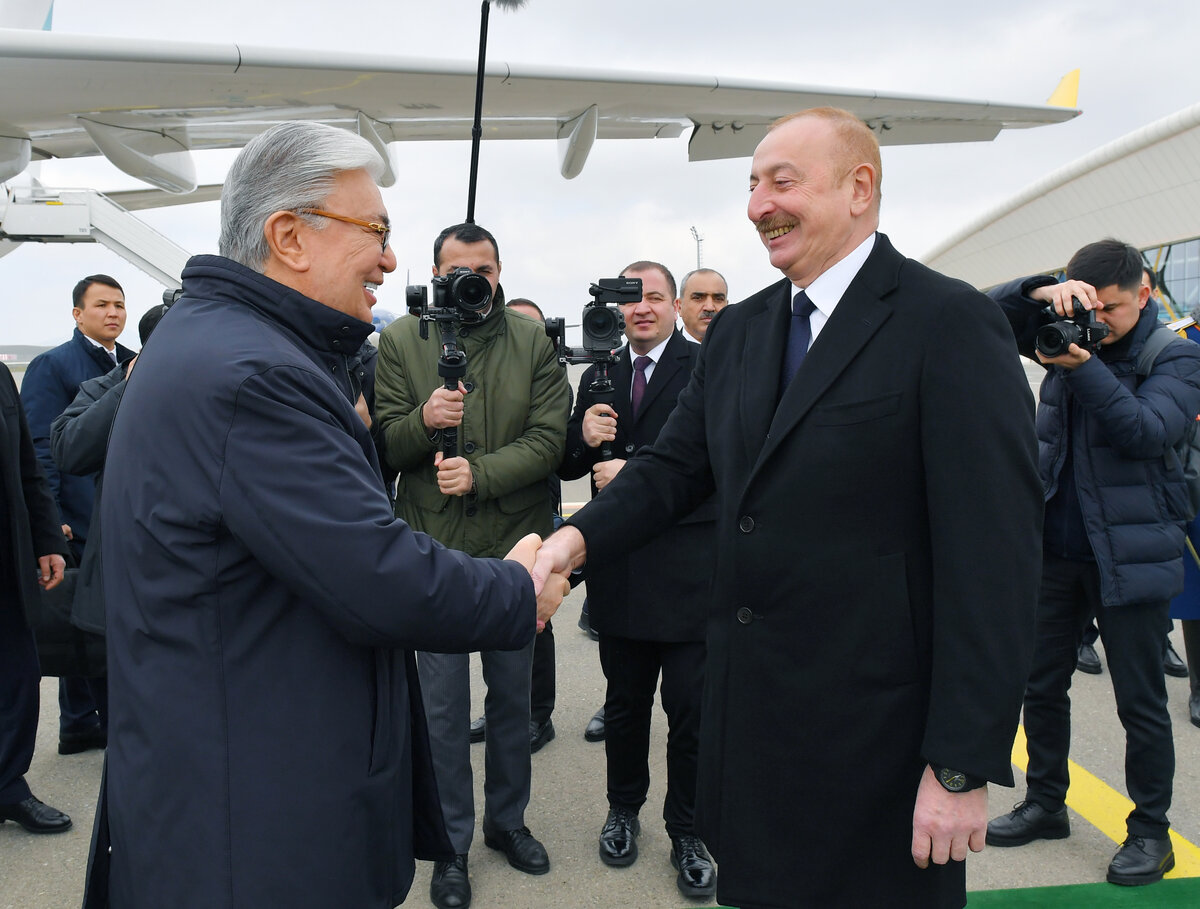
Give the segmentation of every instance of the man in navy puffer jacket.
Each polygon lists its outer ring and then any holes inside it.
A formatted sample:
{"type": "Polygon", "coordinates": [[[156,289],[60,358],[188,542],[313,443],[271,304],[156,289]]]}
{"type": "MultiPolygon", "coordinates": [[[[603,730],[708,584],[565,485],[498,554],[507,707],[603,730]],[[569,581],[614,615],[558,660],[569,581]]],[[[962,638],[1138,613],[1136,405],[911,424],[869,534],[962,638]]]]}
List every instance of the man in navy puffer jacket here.
{"type": "Polygon", "coordinates": [[[1114,239],[1085,245],[1071,258],[1064,283],[1043,275],[1019,280],[991,291],[1012,322],[1021,353],[1046,366],[1037,418],[1040,468],[1046,499],[1036,650],[1023,706],[1029,756],[1026,801],[988,825],[988,845],[1012,846],[1070,835],[1066,807],[1071,716],[1068,692],[1084,625],[1095,611],[1109,665],[1120,719],[1126,731],[1126,786],[1135,806],[1127,819],[1127,838],[1108,867],[1107,880],[1124,886],[1154,883],[1174,866],[1167,815],[1172,793],[1174,751],[1162,665],[1168,601],[1182,589],[1184,532],[1189,500],[1178,460],[1172,450],[1200,410],[1200,346],[1180,340],[1160,352],[1147,376],[1136,375],[1137,358],[1150,334],[1158,327],[1157,308],[1141,285],[1142,261],[1137,250],[1114,239]],[[1041,327],[1081,313],[1082,305],[1108,333],[1093,347],[1082,338],[1055,357],[1034,348],[1041,327]]]}

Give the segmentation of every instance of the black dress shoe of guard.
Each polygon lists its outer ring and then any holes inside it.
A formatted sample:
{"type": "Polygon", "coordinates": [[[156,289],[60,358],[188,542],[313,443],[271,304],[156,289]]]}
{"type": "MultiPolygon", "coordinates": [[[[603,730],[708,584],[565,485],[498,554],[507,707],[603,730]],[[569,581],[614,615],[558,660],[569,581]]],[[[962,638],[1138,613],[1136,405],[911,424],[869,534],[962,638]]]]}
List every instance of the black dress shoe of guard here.
{"type": "Polygon", "coordinates": [[[107,734],[98,724],[86,730],[75,732],[60,732],[60,738],[58,749],[59,755],[71,755],[93,749],[105,749],[107,745],[107,734]]]}
{"type": "Polygon", "coordinates": [[[1180,678],[1187,678],[1189,673],[1187,665],[1174,649],[1169,640],[1167,640],[1163,663],[1164,673],[1169,676],[1180,678]]]}
{"type": "Polygon", "coordinates": [[[64,813],[43,803],[33,795],[19,803],[0,805],[0,824],[10,820],[15,822],[29,832],[40,834],[60,833],[70,829],[72,825],[71,818],[64,813]]]}
{"type": "Polygon", "coordinates": [[[438,909],[466,909],[470,906],[472,894],[468,876],[466,854],[459,854],[450,862],[439,861],[435,863],[430,885],[430,899],[438,909]]]}
{"type": "Polygon", "coordinates": [[[1036,803],[1027,800],[1017,804],[1012,812],[994,819],[987,824],[986,845],[1001,847],[1023,845],[1037,839],[1063,839],[1070,835],[1069,818],[1065,807],[1055,811],[1049,811],[1036,803]]]}
{"type": "Polygon", "coordinates": [[[486,732],[486,718],[482,716],[470,723],[469,740],[472,743],[478,743],[484,741],[486,732]]]}
{"type": "Polygon", "coordinates": [[[715,892],[716,873],[713,867],[713,860],[700,838],[693,835],[682,835],[677,837],[672,837],[671,864],[678,871],[677,882],[678,889],[687,897],[711,897],[715,892]]]}
{"type": "Polygon", "coordinates": [[[1077,670],[1089,674],[1097,675],[1102,673],[1102,665],[1098,655],[1093,645],[1087,643],[1083,643],[1079,645],[1077,660],[1077,670]]]}
{"type": "Polygon", "coordinates": [[[605,712],[603,706],[594,715],[585,728],[584,735],[585,740],[589,742],[597,742],[604,741],[606,736],[605,712]]]}
{"type": "Polygon", "coordinates": [[[605,864],[614,867],[626,867],[633,864],[637,860],[638,852],[636,839],[640,834],[640,824],[636,813],[626,808],[613,807],[609,810],[606,820],[599,837],[599,856],[605,864]]]}
{"type": "Polygon", "coordinates": [[[485,822],[483,826],[485,846],[504,852],[510,865],[518,870],[531,875],[539,875],[547,873],[550,869],[550,862],[544,846],[534,838],[526,826],[506,831],[491,830],[485,822]]]}
{"type": "Polygon", "coordinates": [[[530,748],[531,754],[538,752],[542,747],[555,738],[555,731],[552,720],[548,719],[543,723],[539,723],[535,721],[530,721],[530,748]]]}
{"type": "Polygon", "coordinates": [[[1136,886],[1155,883],[1174,867],[1175,861],[1172,844],[1169,838],[1156,839],[1130,835],[1125,841],[1109,864],[1106,878],[1108,882],[1121,885],[1136,886]]]}

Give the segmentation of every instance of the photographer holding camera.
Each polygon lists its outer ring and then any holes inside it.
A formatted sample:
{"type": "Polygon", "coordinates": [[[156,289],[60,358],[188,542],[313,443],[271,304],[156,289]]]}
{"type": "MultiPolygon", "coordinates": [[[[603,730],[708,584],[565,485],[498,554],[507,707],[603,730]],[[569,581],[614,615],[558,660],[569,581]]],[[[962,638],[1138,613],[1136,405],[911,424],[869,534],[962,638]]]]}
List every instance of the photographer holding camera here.
{"type": "Polygon", "coordinates": [[[1065,799],[1069,783],[1070,707],[1068,693],[1083,629],[1094,611],[1107,656],[1120,720],[1126,732],[1126,783],[1135,807],[1127,819],[1127,837],[1108,867],[1107,881],[1136,886],[1156,882],[1175,865],[1167,816],[1172,794],[1174,751],[1162,665],[1169,600],[1182,590],[1184,533],[1189,501],[1182,471],[1172,449],[1200,411],[1200,346],[1182,342],[1169,344],[1155,359],[1147,376],[1136,369],[1139,353],[1158,324],[1157,307],[1141,283],[1142,259],[1136,248],[1110,238],[1082,247],[1068,263],[1065,282],[1044,275],[1014,281],[991,292],[1014,328],[1020,353],[1046,366],[1037,415],[1040,469],[1045,493],[1043,560],[1034,661],[1023,702],[1029,756],[1026,800],[988,825],[987,844],[1014,847],[1039,839],[1060,839],[1070,835],[1065,799]]]}
{"type": "MultiPolygon", "coordinates": [[[[395,515],[447,546],[479,557],[506,553],[524,534],[552,532],[547,480],[563,456],[569,385],[543,326],[505,307],[499,281],[501,265],[493,234],[470,222],[442,230],[434,245],[434,290],[432,307],[420,299],[421,314],[396,319],[381,332],[376,379],[376,411],[389,467],[399,472],[395,515]],[[441,348],[436,336],[422,339],[421,325],[432,318],[444,330],[441,348]],[[447,367],[461,353],[456,391],[443,386],[456,383],[447,367]],[[458,438],[454,457],[442,447],[451,429],[458,438]]],[[[487,773],[483,830],[486,846],[503,851],[512,866],[530,875],[549,872],[548,854],[523,823],[530,795],[530,690],[533,641],[519,651],[483,651],[481,655],[488,690],[485,702],[487,773]]],[[[420,652],[418,662],[443,813],[456,859],[435,864],[429,895],[439,909],[467,906],[472,898],[466,862],[475,824],[469,738],[470,682],[468,654],[420,652]]]]}

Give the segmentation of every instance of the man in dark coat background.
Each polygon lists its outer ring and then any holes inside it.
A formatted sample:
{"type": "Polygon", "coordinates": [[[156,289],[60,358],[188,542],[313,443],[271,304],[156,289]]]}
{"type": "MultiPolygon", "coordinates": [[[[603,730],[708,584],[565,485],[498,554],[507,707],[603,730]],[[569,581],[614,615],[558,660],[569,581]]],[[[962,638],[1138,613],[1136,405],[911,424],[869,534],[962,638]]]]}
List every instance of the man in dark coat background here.
{"type": "Polygon", "coordinates": [[[784,280],[719,313],[709,326],[693,376],[654,447],[630,461],[609,486],[542,546],[538,559],[559,572],[585,562],[601,565],[644,543],[716,492],[718,524],[701,734],[696,828],[719,862],[718,901],[745,909],[876,906],[951,909],[965,905],[965,856],[984,847],[988,781],[1012,785],[1010,753],[1029,665],[1040,553],[1041,492],[1037,474],[1032,402],[1007,324],[996,306],[978,292],[901,256],[877,229],[881,169],[877,142],[867,127],[849,112],[821,108],[778,121],[756,149],[748,213],[784,280]]]}
{"type": "MultiPolygon", "coordinates": [[[[638,857],[639,812],[646,800],[650,779],[648,760],[652,711],[660,674],[662,703],[670,724],[667,745],[667,792],[663,812],[679,889],[692,898],[713,895],[716,877],[709,854],[694,832],[696,769],[704,663],[705,603],[709,594],[715,511],[708,503],[631,555],[594,568],[587,578],[591,626],[599,635],[599,652],[607,683],[605,703],[608,813],[599,837],[599,856],[604,863],[616,867],[630,866],[638,857]]],[[[567,427],[567,452],[559,475],[568,480],[590,473],[593,497],[618,475],[630,456],[654,442],[687,382],[700,350],[674,327],[679,306],[673,275],[660,263],[639,260],[622,270],[621,277],[642,280],[642,299],[621,305],[627,341],[609,375],[615,394],[612,404],[598,403],[591,388],[599,367],[592,365],[581,378],[575,411],[567,427]],[[612,459],[602,458],[604,442],[611,444],[612,459]]]]}
{"type": "Polygon", "coordinates": [[[38,587],[51,590],[64,578],[66,543],[56,507],[38,463],[15,383],[7,367],[0,363],[0,824],[12,820],[33,833],[57,833],[71,828],[71,817],[37,800],[25,780],[34,750],[39,710],[40,670],[35,642],[24,616],[33,599],[40,596],[38,587]]]}
{"type": "MultiPolygon", "coordinates": [[[[99,274],[83,277],[72,290],[73,316],[77,325],[70,340],[33,358],[23,378],[21,394],[37,454],[68,535],[75,564],[81,563],[89,534],[94,500],[94,477],[62,474],[52,456],[50,439],[52,422],[72,403],[83,381],[102,376],[134,356],[134,352],[117,341],[126,324],[125,298],[120,284],[109,275],[99,274]]],[[[60,720],[59,754],[70,754],[105,746],[107,731],[105,679],[101,676],[92,678],[66,677],[59,680],[60,720]]]]}
{"type": "Polygon", "coordinates": [[[538,537],[524,537],[504,559],[476,559],[448,550],[394,518],[369,429],[355,406],[359,391],[347,370],[369,332],[376,288],[396,265],[377,179],[384,164],[368,142],[346,131],[309,122],[276,125],[245,145],[227,176],[222,195],[220,256],[194,256],[183,272],[184,294],[163,319],[127,384],[109,442],[101,507],[111,714],[110,740],[89,866],[85,907],[330,907],[390,909],[405,899],[414,873],[414,858],[449,858],[412,651],[525,647],[567,588],[563,577],[538,586],[529,577],[538,537]]]}

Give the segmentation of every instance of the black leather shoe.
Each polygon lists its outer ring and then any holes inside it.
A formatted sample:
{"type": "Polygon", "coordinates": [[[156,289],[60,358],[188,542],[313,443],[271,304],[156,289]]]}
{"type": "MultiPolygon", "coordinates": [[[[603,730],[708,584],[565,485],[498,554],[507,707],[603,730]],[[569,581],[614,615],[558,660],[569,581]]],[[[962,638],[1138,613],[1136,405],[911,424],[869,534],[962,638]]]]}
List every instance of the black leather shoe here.
{"type": "Polygon", "coordinates": [[[584,735],[585,740],[589,742],[599,742],[604,740],[606,735],[605,714],[603,706],[594,715],[585,728],[584,735]]]}
{"type": "Polygon", "coordinates": [[[430,899],[438,909],[466,909],[470,906],[472,894],[468,876],[466,854],[458,854],[452,862],[435,862],[430,885],[430,899]]]}
{"type": "Polygon", "coordinates": [[[550,862],[544,846],[534,838],[528,828],[523,826],[512,830],[502,831],[491,830],[485,822],[483,826],[485,846],[504,852],[510,865],[518,870],[531,875],[539,875],[547,873],[550,869],[550,862]]]}
{"type": "Polygon", "coordinates": [[[1175,859],[1170,838],[1154,839],[1130,835],[1125,841],[1109,864],[1106,878],[1108,882],[1121,885],[1136,886],[1155,883],[1174,867],[1175,859]]]}
{"type": "Polygon", "coordinates": [[[598,641],[599,637],[598,633],[591,628],[590,621],[590,615],[586,598],[581,610],[580,618],[577,623],[578,627],[587,634],[592,641],[598,641]]]}
{"type": "Polygon", "coordinates": [[[1097,675],[1102,673],[1102,666],[1098,655],[1093,645],[1087,643],[1083,643],[1079,645],[1076,670],[1089,674],[1097,675]]]}
{"type": "Polygon", "coordinates": [[[614,867],[625,867],[633,864],[637,860],[638,852],[636,839],[640,834],[640,824],[636,813],[625,808],[614,807],[609,810],[606,820],[599,837],[599,854],[602,861],[607,865],[614,867]]]}
{"type": "Polygon", "coordinates": [[[544,723],[530,722],[530,748],[531,754],[539,751],[542,747],[555,738],[555,730],[551,720],[547,719],[544,723]]]}
{"type": "Polygon", "coordinates": [[[72,822],[69,816],[43,803],[32,795],[20,803],[0,805],[0,824],[10,820],[15,822],[29,832],[40,834],[61,833],[71,828],[72,822]]]}
{"type": "Polygon", "coordinates": [[[93,749],[105,749],[107,745],[107,734],[98,724],[88,729],[77,732],[60,732],[60,738],[58,749],[59,755],[67,755],[79,753],[93,749]]]}
{"type": "Polygon", "coordinates": [[[1170,641],[1167,639],[1163,663],[1164,673],[1169,676],[1180,678],[1187,678],[1189,673],[1187,665],[1174,649],[1170,641]]]}
{"type": "Polygon", "coordinates": [[[1012,812],[992,820],[987,824],[986,845],[1002,847],[1023,845],[1037,839],[1066,839],[1070,834],[1069,818],[1065,807],[1052,812],[1031,801],[1027,800],[1017,804],[1012,812]]]}
{"type": "Polygon", "coordinates": [[[678,889],[687,897],[711,897],[715,892],[716,875],[711,857],[700,838],[693,835],[683,835],[676,837],[672,837],[671,864],[678,871],[677,882],[678,889]]]}
{"type": "Polygon", "coordinates": [[[484,742],[486,731],[486,718],[482,716],[470,723],[469,741],[472,743],[484,742]]]}

